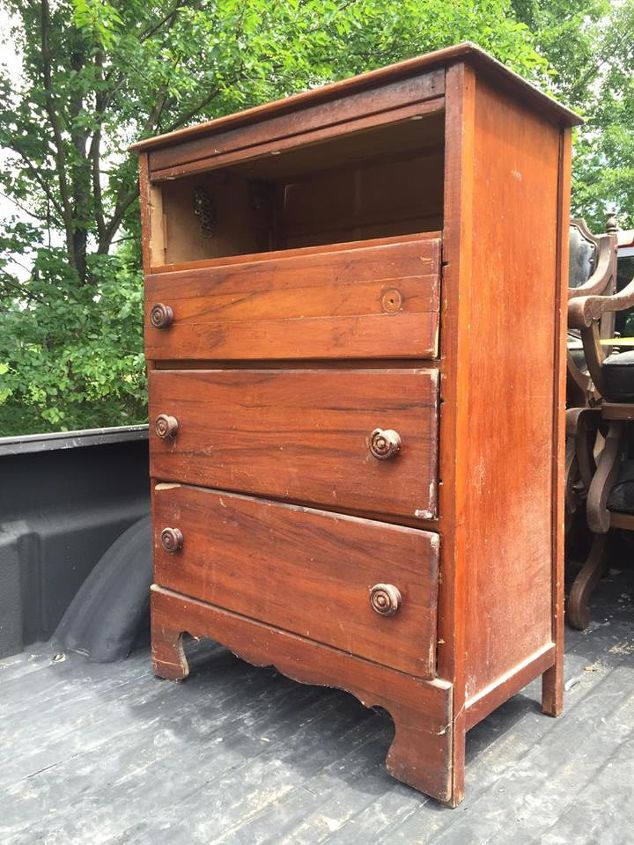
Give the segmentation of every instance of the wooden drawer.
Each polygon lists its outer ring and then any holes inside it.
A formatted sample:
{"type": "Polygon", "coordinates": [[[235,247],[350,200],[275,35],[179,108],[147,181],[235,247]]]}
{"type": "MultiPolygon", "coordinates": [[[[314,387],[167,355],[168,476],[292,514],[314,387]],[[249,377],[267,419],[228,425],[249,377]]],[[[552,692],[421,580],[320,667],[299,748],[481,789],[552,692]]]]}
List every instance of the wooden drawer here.
{"type": "Polygon", "coordinates": [[[418,530],[193,487],[160,484],[154,489],[155,581],[159,585],[372,660],[425,678],[434,674],[438,569],[438,535],[418,530]],[[399,605],[393,616],[381,615],[370,607],[371,589],[386,582],[401,593],[375,591],[375,601],[389,594],[399,605]],[[165,527],[182,532],[182,547],[174,553],[166,552],[160,538],[165,527]]]}
{"type": "Polygon", "coordinates": [[[159,273],[146,277],[146,303],[145,334],[146,356],[150,359],[255,360],[408,357],[434,357],[437,351],[440,257],[440,238],[423,235],[400,239],[291,250],[255,260],[225,260],[209,266],[168,273],[159,273]],[[152,309],[160,304],[172,310],[173,320],[167,327],[157,328],[152,324],[152,309]]]}
{"type": "Polygon", "coordinates": [[[424,369],[362,370],[242,370],[208,370],[154,371],[150,373],[151,475],[158,480],[181,482],[366,513],[397,515],[429,520],[436,515],[437,371],[424,369]],[[375,429],[396,430],[401,440],[400,452],[386,459],[375,458],[369,449],[371,436],[375,429]],[[155,423],[160,414],[177,419],[177,435],[163,439],[156,435],[155,423]]]}

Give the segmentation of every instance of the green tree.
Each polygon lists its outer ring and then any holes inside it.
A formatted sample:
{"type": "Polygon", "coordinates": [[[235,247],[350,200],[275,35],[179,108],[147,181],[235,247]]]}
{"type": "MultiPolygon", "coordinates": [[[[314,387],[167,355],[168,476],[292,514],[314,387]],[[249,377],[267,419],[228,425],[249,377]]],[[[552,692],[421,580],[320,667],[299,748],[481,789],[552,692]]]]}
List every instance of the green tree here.
{"type": "Polygon", "coordinates": [[[619,223],[624,229],[634,224],[634,0],[513,0],[514,13],[534,34],[537,48],[553,69],[552,90],[559,99],[581,113],[587,123],[576,132],[573,162],[573,214],[584,217],[595,232],[603,231],[608,213],[614,207],[619,211],[619,223]]]}
{"type": "Polygon", "coordinates": [[[7,70],[0,71],[0,141],[10,154],[0,177],[1,190],[24,210],[18,219],[6,221],[0,240],[0,434],[140,421],[145,415],[141,330],[141,292],[136,164],[125,148],[134,140],[256,104],[462,40],[474,40],[517,71],[543,85],[548,82],[548,63],[535,49],[530,29],[516,19],[509,0],[289,0],[273,3],[265,0],[60,0],[3,0],[2,7],[13,21],[7,36],[15,46],[23,69],[17,85],[7,70]],[[27,272],[15,272],[11,259],[18,255],[27,272]]]}

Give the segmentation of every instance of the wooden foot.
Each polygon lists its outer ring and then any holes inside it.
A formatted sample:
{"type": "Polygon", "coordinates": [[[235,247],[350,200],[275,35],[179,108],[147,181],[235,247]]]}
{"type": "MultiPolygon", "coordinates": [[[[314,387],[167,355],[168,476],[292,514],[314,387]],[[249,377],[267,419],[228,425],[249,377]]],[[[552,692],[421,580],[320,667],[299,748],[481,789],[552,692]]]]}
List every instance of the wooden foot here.
{"type": "Polygon", "coordinates": [[[273,665],[283,674],[299,682],[337,687],[349,691],[367,706],[379,705],[391,715],[395,726],[395,735],[386,760],[387,768],[394,777],[450,806],[455,806],[463,798],[464,758],[464,725],[457,732],[452,717],[452,684],[441,680],[416,678],[284,631],[277,629],[153,585],[152,592],[152,631],[154,670],[158,676],[177,680],[186,677],[188,668],[181,644],[181,632],[185,630],[195,636],[208,637],[222,643],[247,662],[260,666],[273,665]]]}
{"type": "MultiPolygon", "coordinates": [[[[383,704],[392,717],[395,728],[395,735],[386,758],[386,768],[393,777],[420,791],[431,795],[442,803],[454,808],[464,798],[464,754],[456,779],[452,778],[453,770],[450,764],[455,736],[454,726],[450,724],[445,725],[432,737],[425,722],[425,716],[420,710],[384,700],[383,704]]],[[[461,740],[464,746],[464,733],[461,740]]]]}
{"type": "Polygon", "coordinates": [[[179,630],[174,630],[162,624],[152,624],[152,664],[154,674],[158,677],[174,681],[184,680],[189,675],[189,667],[183,646],[183,632],[179,630]]]}
{"type": "Polygon", "coordinates": [[[563,673],[563,660],[558,659],[556,663],[542,674],[542,712],[547,715],[554,717],[559,716],[563,710],[563,686],[564,682],[563,673]]]}
{"type": "Polygon", "coordinates": [[[607,559],[605,553],[608,534],[598,534],[594,536],[590,552],[581,570],[576,577],[571,588],[567,602],[567,619],[570,626],[578,630],[582,630],[586,628],[590,620],[588,605],[589,598],[595,587],[607,568],[607,559]]]}

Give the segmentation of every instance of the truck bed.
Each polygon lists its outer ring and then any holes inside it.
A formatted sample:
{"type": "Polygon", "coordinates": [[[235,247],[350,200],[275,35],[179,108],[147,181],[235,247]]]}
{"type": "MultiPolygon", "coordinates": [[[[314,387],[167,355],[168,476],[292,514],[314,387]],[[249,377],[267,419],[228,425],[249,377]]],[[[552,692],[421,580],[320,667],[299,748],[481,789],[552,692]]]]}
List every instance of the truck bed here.
{"type": "Polygon", "coordinates": [[[452,811],[389,778],[383,763],[393,732],[389,716],[371,711],[343,692],[293,683],[271,669],[254,669],[213,643],[193,644],[191,678],[177,685],[152,677],[148,650],[140,650],[120,664],[91,665],[78,655],[57,655],[48,643],[0,662],[0,843],[184,843],[293,843],[461,843],[627,843],[634,825],[634,613],[630,573],[613,572],[595,594],[592,625],[583,633],[567,631],[566,710],[562,719],[552,719],[539,714],[537,684],[513,698],[468,734],[466,799],[452,811]]]}

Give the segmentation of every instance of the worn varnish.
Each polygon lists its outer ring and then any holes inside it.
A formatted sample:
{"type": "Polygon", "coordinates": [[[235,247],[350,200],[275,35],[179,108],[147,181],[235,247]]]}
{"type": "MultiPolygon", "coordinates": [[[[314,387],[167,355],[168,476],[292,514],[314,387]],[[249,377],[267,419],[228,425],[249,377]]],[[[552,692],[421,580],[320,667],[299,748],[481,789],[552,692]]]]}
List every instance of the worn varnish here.
{"type": "Polygon", "coordinates": [[[437,378],[435,370],[191,370],[183,371],[155,371],[150,374],[150,419],[153,424],[162,412],[178,419],[178,434],[162,439],[152,432],[151,471],[155,478],[256,494],[359,511],[399,514],[428,520],[436,515],[437,378]],[[371,435],[376,428],[396,430],[402,440],[399,452],[391,457],[377,460],[370,450],[371,435]]]}
{"type": "MultiPolygon", "coordinates": [[[[264,113],[261,120],[236,128],[228,128],[216,134],[212,141],[206,138],[190,140],[182,139],[181,143],[156,149],[150,153],[150,169],[155,179],[163,179],[220,166],[247,158],[254,158],[270,152],[279,150],[296,147],[298,136],[304,144],[335,137],[371,126],[377,126],[442,108],[444,76],[442,71],[433,72],[386,84],[382,89],[359,92],[321,104],[310,105],[302,111],[291,110],[287,114],[275,116],[264,113]]],[[[214,128],[221,128],[220,122],[215,122],[214,128]]]]}
{"type": "Polygon", "coordinates": [[[157,582],[176,592],[189,595],[317,641],[421,677],[433,677],[435,665],[436,605],[438,570],[438,535],[408,528],[198,488],[158,484],[154,491],[155,553],[155,574],[157,582]],[[402,598],[394,615],[380,615],[371,606],[371,588],[386,581],[394,584],[402,598]],[[182,526],[182,549],[168,553],[159,539],[161,529],[182,526]],[[294,601],[288,602],[288,585],[293,584],[294,601]],[[386,637],[390,643],[389,651],[385,649],[386,637]]]}
{"type": "Polygon", "coordinates": [[[357,242],[346,246],[274,253],[276,257],[265,260],[261,258],[148,276],[146,283],[146,354],[154,359],[232,359],[241,360],[435,357],[437,347],[440,269],[440,238],[416,236],[410,239],[389,239],[365,246],[357,242]],[[169,328],[154,328],[149,315],[157,303],[169,304],[175,315],[169,328]]]}
{"type": "Polygon", "coordinates": [[[570,129],[579,119],[469,44],[459,46],[137,145],[140,153],[155,540],[152,638],[155,673],[176,680],[189,673],[181,642],[184,633],[215,638],[252,664],[273,665],[295,680],[340,687],[392,714],[396,734],[386,762],[394,776],[452,806],[464,797],[465,732],[533,679],[543,677],[542,710],[556,716],[562,708],[562,526],[564,334],[561,300],[566,281],[570,129]]]}

